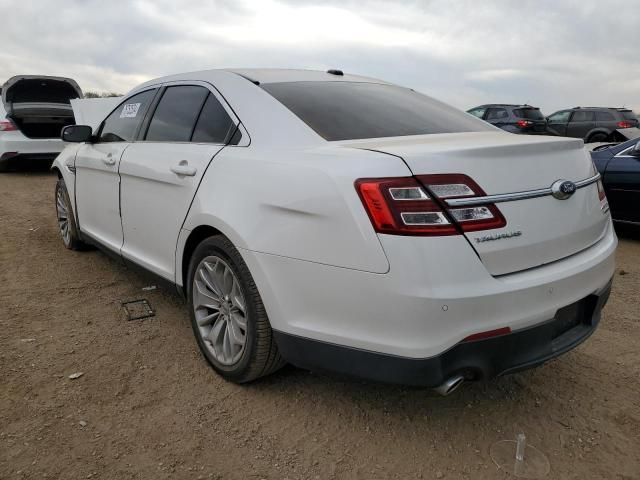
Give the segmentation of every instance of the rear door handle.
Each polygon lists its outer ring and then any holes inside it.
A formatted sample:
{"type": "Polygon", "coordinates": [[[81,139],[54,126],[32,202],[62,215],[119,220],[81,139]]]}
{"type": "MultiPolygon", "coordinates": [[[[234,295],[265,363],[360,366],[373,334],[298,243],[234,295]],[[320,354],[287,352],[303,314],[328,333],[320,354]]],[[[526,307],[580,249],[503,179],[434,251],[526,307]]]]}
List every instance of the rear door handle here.
{"type": "Polygon", "coordinates": [[[111,166],[115,165],[116,161],[113,157],[112,154],[108,154],[107,156],[102,158],[103,163],[107,165],[111,166]]]}
{"type": "Polygon", "coordinates": [[[174,173],[181,176],[195,176],[197,172],[197,169],[189,166],[187,160],[181,160],[178,165],[171,166],[170,170],[174,173]]]}

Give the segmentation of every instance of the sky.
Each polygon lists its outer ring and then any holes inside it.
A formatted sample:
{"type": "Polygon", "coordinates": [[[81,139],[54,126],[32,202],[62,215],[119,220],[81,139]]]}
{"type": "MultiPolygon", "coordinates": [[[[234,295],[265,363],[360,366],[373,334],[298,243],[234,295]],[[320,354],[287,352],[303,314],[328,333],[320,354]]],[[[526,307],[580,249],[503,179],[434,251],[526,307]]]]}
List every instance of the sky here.
{"type": "Polygon", "coordinates": [[[575,106],[628,106],[640,112],[640,6],[633,1],[549,0],[478,1],[456,0],[389,1],[227,0],[193,2],[177,0],[70,0],[66,1],[0,0],[3,21],[2,44],[0,51],[0,83],[16,74],[42,74],[73,77],[84,90],[124,93],[143,81],[168,74],[213,68],[240,67],[264,67],[321,69],[338,68],[351,73],[379,78],[415,89],[465,110],[484,103],[526,103],[541,107],[544,113],[575,106]]]}

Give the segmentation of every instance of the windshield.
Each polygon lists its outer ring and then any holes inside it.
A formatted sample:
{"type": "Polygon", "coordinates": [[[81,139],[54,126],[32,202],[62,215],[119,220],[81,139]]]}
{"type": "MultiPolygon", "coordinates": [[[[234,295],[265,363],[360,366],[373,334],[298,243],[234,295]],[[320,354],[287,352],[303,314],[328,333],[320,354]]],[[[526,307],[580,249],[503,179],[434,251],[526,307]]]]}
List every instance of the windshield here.
{"type": "Polygon", "coordinates": [[[431,134],[482,131],[491,131],[495,128],[461,111],[409,89],[384,84],[335,81],[337,82],[289,82],[265,84],[261,86],[327,141],[431,134]]]}

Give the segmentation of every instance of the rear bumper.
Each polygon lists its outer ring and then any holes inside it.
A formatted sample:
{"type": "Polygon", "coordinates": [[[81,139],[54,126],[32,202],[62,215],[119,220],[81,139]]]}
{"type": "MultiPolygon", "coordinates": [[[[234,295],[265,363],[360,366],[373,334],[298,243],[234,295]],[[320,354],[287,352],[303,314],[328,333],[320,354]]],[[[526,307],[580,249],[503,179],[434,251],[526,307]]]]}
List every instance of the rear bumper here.
{"type": "Polygon", "coordinates": [[[59,138],[45,139],[30,139],[26,137],[19,131],[14,131],[10,132],[2,132],[0,135],[0,158],[7,157],[6,160],[10,157],[14,158],[19,155],[25,158],[33,158],[39,156],[47,156],[47,158],[54,158],[65,148],[66,144],[59,138]]]}
{"type": "Polygon", "coordinates": [[[600,319],[602,309],[608,300],[611,288],[611,281],[601,290],[557,311],[553,318],[541,324],[493,338],[458,344],[441,354],[433,357],[420,359],[383,354],[304,338],[279,332],[274,332],[279,349],[283,357],[296,366],[313,370],[330,371],[381,382],[430,387],[438,386],[454,375],[462,374],[469,380],[486,379],[537,366],[574,348],[588,338],[596,329],[600,319]]]}
{"type": "Polygon", "coordinates": [[[50,153],[35,153],[25,154],[14,152],[5,152],[0,155],[0,167],[10,165],[17,166],[24,162],[50,163],[60,154],[56,152],[50,153]]]}

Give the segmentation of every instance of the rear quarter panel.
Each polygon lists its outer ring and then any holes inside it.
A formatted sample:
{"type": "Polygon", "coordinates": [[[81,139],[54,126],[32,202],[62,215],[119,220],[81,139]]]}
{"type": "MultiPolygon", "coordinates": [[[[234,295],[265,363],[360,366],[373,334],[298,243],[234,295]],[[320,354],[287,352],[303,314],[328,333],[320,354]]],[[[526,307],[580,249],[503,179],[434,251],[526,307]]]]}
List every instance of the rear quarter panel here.
{"type": "Polygon", "coordinates": [[[183,228],[192,230],[201,225],[209,225],[223,232],[237,248],[335,266],[378,273],[388,272],[389,264],[374,230],[354,187],[354,180],[364,177],[407,176],[411,173],[399,159],[375,152],[359,151],[337,147],[330,148],[263,150],[240,147],[226,147],[213,161],[203,179],[183,228]]]}

